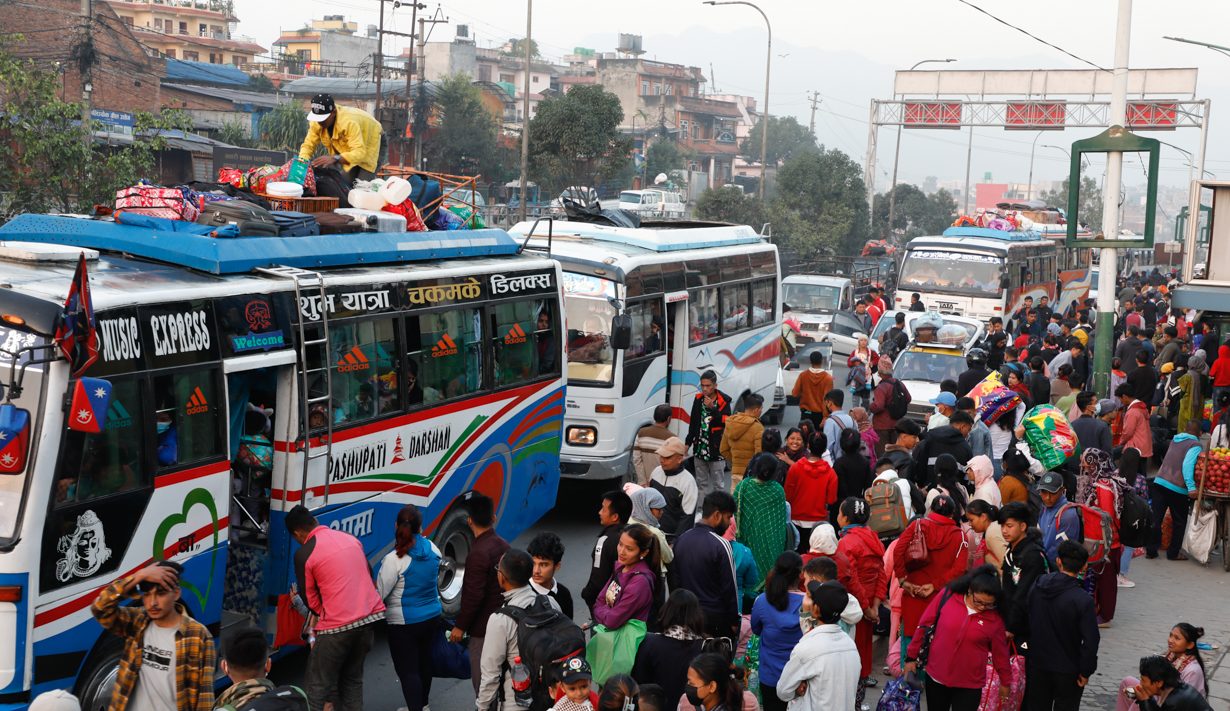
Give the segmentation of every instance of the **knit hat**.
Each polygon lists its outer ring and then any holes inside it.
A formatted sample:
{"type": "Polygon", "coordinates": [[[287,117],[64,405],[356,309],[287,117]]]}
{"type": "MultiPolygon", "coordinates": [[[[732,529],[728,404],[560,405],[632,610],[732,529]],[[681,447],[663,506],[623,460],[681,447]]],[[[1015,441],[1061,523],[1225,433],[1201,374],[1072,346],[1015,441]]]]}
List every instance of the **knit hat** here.
{"type": "Polygon", "coordinates": [[[65,690],[56,689],[42,693],[28,706],[29,711],[81,711],[81,706],[77,698],[65,690]]]}

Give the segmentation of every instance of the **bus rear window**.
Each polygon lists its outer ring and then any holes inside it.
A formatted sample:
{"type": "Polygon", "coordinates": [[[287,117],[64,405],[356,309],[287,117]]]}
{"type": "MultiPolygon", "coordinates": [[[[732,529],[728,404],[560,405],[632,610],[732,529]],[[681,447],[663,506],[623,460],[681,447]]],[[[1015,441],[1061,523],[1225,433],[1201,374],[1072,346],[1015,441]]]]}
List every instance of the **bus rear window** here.
{"type": "Polygon", "coordinates": [[[114,379],[111,401],[107,414],[105,430],[97,435],[66,429],[57,469],[58,475],[53,495],[56,506],[78,503],[150,485],[148,470],[141,462],[145,444],[146,414],[142,392],[144,382],[141,378],[114,379]]]}

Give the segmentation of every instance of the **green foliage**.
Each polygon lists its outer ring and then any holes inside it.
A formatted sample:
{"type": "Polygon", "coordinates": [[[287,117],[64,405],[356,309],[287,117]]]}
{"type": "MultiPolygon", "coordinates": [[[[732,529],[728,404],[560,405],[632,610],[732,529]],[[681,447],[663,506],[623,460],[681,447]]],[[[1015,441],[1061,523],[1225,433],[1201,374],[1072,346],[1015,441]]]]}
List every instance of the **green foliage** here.
{"type": "MultiPolygon", "coordinates": [[[[1080,197],[1081,201],[1076,216],[1068,215],[1068,220],[1075,219],[1081,224],[1087,226],[1096,233],[1102,230],[1103,218],[1104,199],[1098,182],[1093,177],[1081,176],[1080,197]]],[[[1070,179],[1065,179],[1059,189],[1042,193],[1039,198],[1049,206],[1058,207],[1066,212],[1068,207],[1070,179]]]]}
{"type": "Polygon", "coordinates": [[[249,135],[245,126],[236,122],[228,122],[223,124],[216,132],[215,139],[234,146],[247,147],[255,147],[256,143],[249,135]]]}
{"type": "MultiPolygon", "coordinates": [[[[509,43],[509,48],[505,55],[524,58],[525,52],[524,38],[510,38],[509,43]]],[[[538,42],[530,38],[530,53],[532,58],[536,58],[540,56],[538,42]]]]}
{"type": "Polygon", "coordinates": [[[508,179],[510,156],[499,144],[497,119],[484,106],[480,89],[465,75],[457,74],[443,80],[439,85],[435,100],[434,112],[439,117],[439,125],[430,133],[430,139],[424,145],[424,155],[431,170],[462,175],[482,175],[488,181],[503,181],[508,179]]]}
{"type": "MultiPolygon", "coordinates": [[[[40,69],[32,62],[14,57],[0,46],[0,115],[7,118],[0,123],[0,139],[7,148],[0,152],[0,192],[8,194],[4,213],[60,211],[65,212],[88,212],[94,204],[111,204],[116,191],[143,178],[153,177],[157,166],[156,153],[167,146],[162,133],[169,130],[189,130],[191,125],[183,112],[165,110],[157,115],[135,113],[135,138],[130,145],[110,146],[86,139],[80,123],[81,105],[59,99],[60,83],[58,74],[40,69]]],[[[96,130],[101,127],[91,120],[89,128],[96,130]]]]}
{"type": "Polygon", "coordinates": [[[736,187],[720,187],[705,190],[700,196],[697,202],[696,212],[698,219],[739,224],[747,224],[759,231],[767,220],[765,206],[755,195],[746,195],[736,187]]]}
{"type": "Polygon", "coordinates": [[[308,128],[305,109],[296,102],[287,102],[278,105],[271,111],[262,117],[259,124],[260,144],[262,148],[273,150],[282,150],[297,154],[307,133],[308,128]]]}
{"type": "Polygon", "coordinates": [[[624,116],[619,98],[598,85],[575,85],[564,96],[542,100],[530,124],[530,143],[531,179],[547,189],[548,194],[555,194],[569,186],[583,186],[596,187],[629,171],[631,140],[617,130],[624,116]]]}
{"type": "Polygon", "coordinates": [[[248,83],[247,90],[256,92],[269,93],[276,93],[276,88],[266,74],[252,74],[248,83]]]}
{"type": "Polygon", "coordinates": [[[644,173],[647,178],[648,182],[652,183],[655,177],[663,172],[669,176],[671,171],[682,168],[687,157],[674,140],[666,139],[656,141],[650,144],[646,152],[646,160],[644,173]]]}
{"type": "Polygon", "coordinates": [[[817,150],[805,152],[787,161],[778,171],[774,198],[769,208],[769,220],[773,226],[773,235],[802,258],[819,253],[857,253],[868,237],[868,213],[861,167],[838,149],[827,150],[821,145],[817,150]]]}
{"type": "MultiPolygon", "coordinates": [[[[922,235],[936,235],[952,224],[956,216],[957,206],[951,194],[942,188],[929,196],[912,184],[898,184],[893,191],[896,196],[892,229],[900,231],[907,240],[922,235]]],[[[890,193],[875,195],[874,201],[872,235],[884,236],[888,231],[888,221],[890,193]]]]}
{"type": "MultiPolygon", "coordinates": [[[[813,153],[819,150],[815,135],[808,128],[803,126],[792,116],[770,116],[766,159],[769,165],[776,165],[805,153],[813,153]]],[[[763,118],[752,127],[748,137],[740,146],[740,154],[754,161],[760,161],[761,141],[761,133],[763,129],[763,118]]]]}

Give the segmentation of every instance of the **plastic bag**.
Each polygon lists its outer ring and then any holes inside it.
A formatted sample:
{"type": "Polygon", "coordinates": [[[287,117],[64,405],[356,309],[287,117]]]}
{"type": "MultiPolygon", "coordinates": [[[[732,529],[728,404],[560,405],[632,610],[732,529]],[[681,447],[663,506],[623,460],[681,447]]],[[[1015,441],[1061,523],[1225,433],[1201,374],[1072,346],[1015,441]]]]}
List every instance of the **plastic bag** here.
{"type": "Polygon", "coordinates": [[[406,232],[423,232],[428,230],[416,205],[411,200],[407,200],[398,205],[385,205],[381,210],[400,215],[406,218],[406,232]]]}
{"type": "Polygon", "coordinates": [[[1060,410],[1050,405],[1038,405],[1027,412],[1022,423],[1025,429],[1025,438],[1033,455],[1047,471],[1059,466],[1079,452],[1079,442],[1068,420],[1060,410]]]}
{"type": "Polygon", "coordinates": [[[911,685],[905,680],[901,678],[894,678],[887,682],[881,697],[876,707],[876,711],[918,711],[921,707],[921,700],[922,694],[921,689],[911,685]]]}
{"type": "Polygon", "coordinates": [[[633,618],[617,629],[611,630],[600,624],[594,626],[592,635],[586,647],[586,659],[590,660],[593,681],[600,686],[610,677],[619,674],[630,674],[633,667],[637,651],[647,632],[646,623],[633,618]]]}
{"type": "Polygon", "coordinates": [[[1014,651],[1010,659],[1011,673],[1011,681],[1008,687],[1008,694],[1006,698],[1001,699],[999,692],[1000,684],[999,676],[989,658],[988,660],[979,711],[1018,711],[1021,707],[1025,690],[1026,678],[1025,669],[1026,659],[1014,651]]]}
{"type": "Polygon", "coordinates": [[[933,311],[928,311],[915,318],[911,325],[912,328],[915,333],[922,328],[933,328],[937,330],[944,326],[943,318],[940,313],[933,311]]]}
{"type": "Polygon", "coordinates": [[[1206,509],[1196,508],[1188,520],[1182,547],[1189,557],[1203,565],[1208,563],[1210,553],[1217,536],[1217,510],[1213,508],[1206,509]]]}

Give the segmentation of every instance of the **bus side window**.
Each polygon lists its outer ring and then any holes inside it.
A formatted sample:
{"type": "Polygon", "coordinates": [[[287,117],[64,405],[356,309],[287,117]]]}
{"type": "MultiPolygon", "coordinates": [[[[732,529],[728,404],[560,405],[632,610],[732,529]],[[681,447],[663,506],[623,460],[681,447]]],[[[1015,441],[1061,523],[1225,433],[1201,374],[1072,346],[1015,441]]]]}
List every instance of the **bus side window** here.
{"type": "Polygon", "coordinates": [[[721,287],[722,308],[724,313],[723,324],[723,333],[732,333],[747,329],[749,322],[749,310],[748,303],[749,285],[744,283],[725,285],[721,287]]]}
{"type": "Polygon", "coordinates": [[[144,380],[138,377],[112,378],[113,389],[104,431],[98,434],[90,434],[72,430],[65,431],[57,469],[57,479],[53,494],[56,505],[71,504],[144,487],[150,484],[149,468],[142,463],[147,422],[143,394],[144,380]]]}
{"type": "Polygon", "coordinates": [[[718,291],[716,287],[689,289],[691,306],[689,313],[691,319],[689,339],[691,345],[719,336],[719,326],[718,291]]]}
{"type": "Polygon", "coordinates": [[[553,348],[554,339],[551,335],[549,304],[544,300],[497,303],[490,307],[490,316],[492,353],[495,387],[501,387],[531,380],[551,369],[550,363],[557,360],[553,348]],[[548,370],[541,370],[545,364],[548,370]],[[545,319],[545,327],[540,324],[545,319]]]}
{"type": "Polygon", "coordinates": [[[625,355],[629,358],[654,355],[662,351],[665,343],[664,322],[662,315],[661,297],[629,303],[626,313],[632,318],[632,346],[625,355]]]}
{"type": "Polygon", "coordinates": [[[752,325],[755,326],[770,323],[774,320],[775,313],[774,282],[770,280],[759,280],[752,283],[752,325]]]}
{"type": "Polygon", "coordinates": [[[335,424],[367,420],[382,414],[399,411],[401,407],[396,365],[398,349],[396,343],[394,320],[387,318],[374,319],[335,325],[330,328],[330,353],[332,373],[332,403],[335,424]]]}
{"type": "Polygon", "coordinates": [[[218,372],[216,368],[202,368],[157,376],[153,380],[153,391],[155,399],[155,443],[158,468],[163,469],[196,462],[222,454],[219,391],[217,386],[218,372]]]}
{"type": "MultiPolygon", "coordinates": [[[[483,369],[482,348],[481,310],[471,308],[460,308],[429,313],[407,319],[406,325],[407,333],[418,333],[417,349],[407,353],[408,357],[417,367],[417,384],[421,391],[421,402],[428,404],[469,394],[481,390],[483,369]]],[[[416,395],[411,395],[411,403],[415,402],[416,395]]]]}

